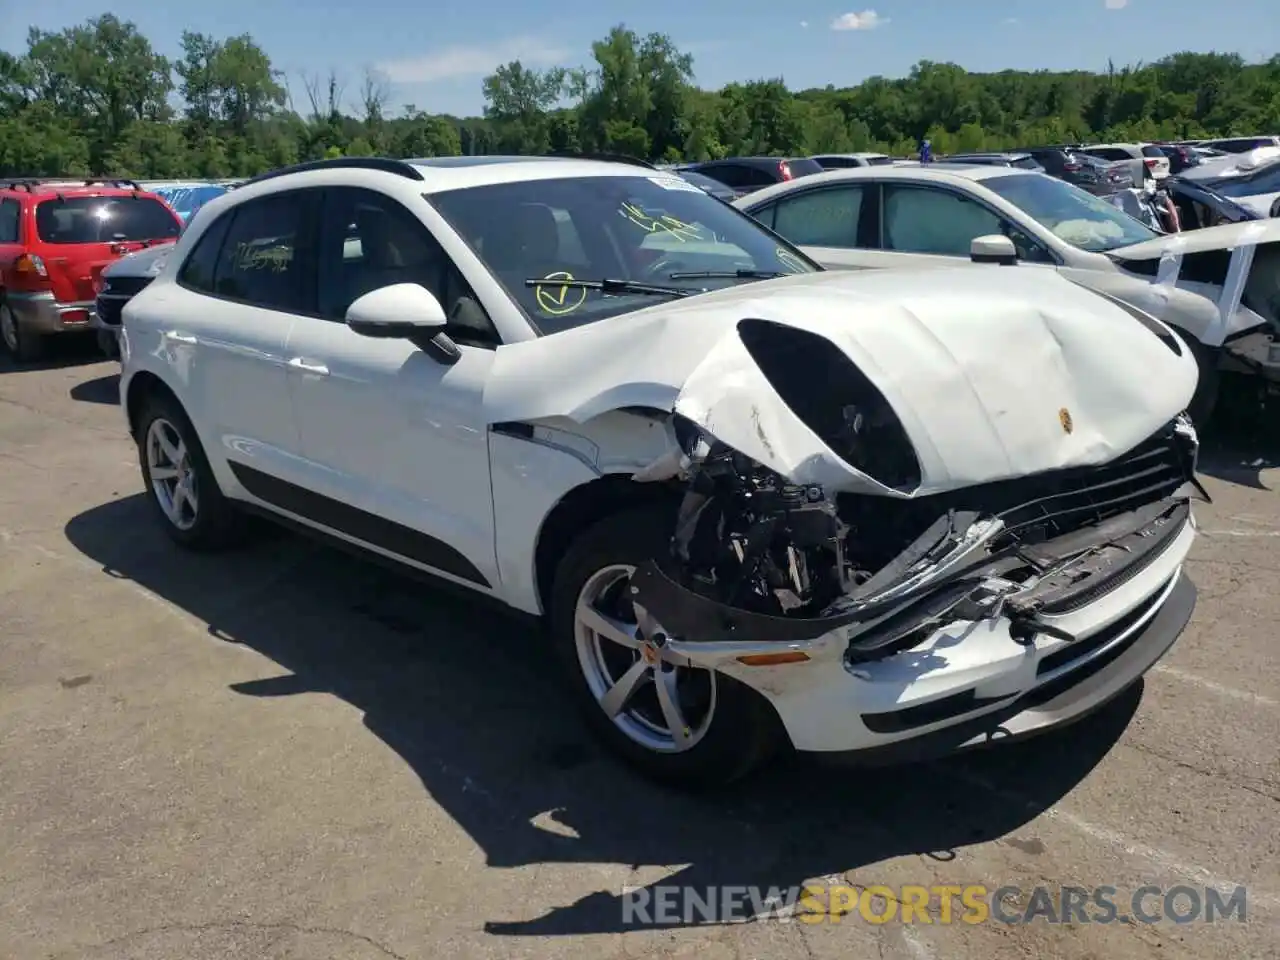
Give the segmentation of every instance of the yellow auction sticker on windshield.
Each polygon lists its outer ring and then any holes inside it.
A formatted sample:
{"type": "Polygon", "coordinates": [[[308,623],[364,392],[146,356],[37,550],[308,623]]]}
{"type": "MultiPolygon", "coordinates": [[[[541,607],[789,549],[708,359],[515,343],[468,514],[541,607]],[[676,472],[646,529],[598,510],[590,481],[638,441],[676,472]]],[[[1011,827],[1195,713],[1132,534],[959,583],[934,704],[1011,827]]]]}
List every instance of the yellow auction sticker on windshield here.
{"type": "Polygon", "coordinates": [[[633,224],[651,234],[666,233],[683,242],[694,241],[704,239],[698,226],[689,224],[669,215],[653,216],[632,202],[623,202],[618,213],[633,224]]]}
{"type": "MultiPolygon", "coordinates": [[[[556,316],[568,315],[583,305],[587,296],[587,289],[571,287],[567,284],[556,284],[552,282],[545,286],[539,284],[534,286],[535,299],[540,310],[548,314],[556,316]]],[[[575,280],[571,273],[561,271],[550,274],[543,278],[548,281],[570,281],[575,280]]]]}
{"type": "Polygon", "coordinates": [[[789,269],[791,273],[800,273],[805,272],[806,266],[803,262],[791,252],[779,247],[775,250],[775,255],[780,264],[789,269]]]}

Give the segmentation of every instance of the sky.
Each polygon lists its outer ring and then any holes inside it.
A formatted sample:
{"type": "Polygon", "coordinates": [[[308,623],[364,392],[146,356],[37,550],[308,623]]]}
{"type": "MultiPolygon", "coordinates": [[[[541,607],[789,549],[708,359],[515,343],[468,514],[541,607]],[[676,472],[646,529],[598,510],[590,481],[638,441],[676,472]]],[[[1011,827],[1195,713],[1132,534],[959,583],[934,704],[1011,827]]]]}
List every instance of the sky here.
{"type": "Polygon", "coordinates": [[[42,0],[33,4],[0,0],[0,48],[20,53],[30,26],[56,31],[107,11],[136,23],[161,54],[175,55],[184,28],[221,38],[248,32],[285,74],[298,110],[307,109],[302,77],[336,71],[345,81],[348,102],[354,102],[366,69],[379,70],[391,80],[391,107],[412,104],[431,113],[478,114],[483,106],[480,80],[496,66],[517,58],[530,67],[583,65],[590,60],[590,44],[620,21],[640,33],[664,32],[693,57],[698,84],[715,89],[730,81],[782,77],[791,88],[853,85],[872,75],[903,76],[921,59],[956,62],[971,70],[1105,68],[1109,58],[1119,65],[1152,60],[1181,49],[1240,53],[1251,61],[1280,53],[1280,0],[862,0],[875,6],[790,0],[653,0],[617,7],[595,0],[543,2],[484,0],[483,5],[374,0],[221,0],[167,4],[148,0],[42,0]]]}

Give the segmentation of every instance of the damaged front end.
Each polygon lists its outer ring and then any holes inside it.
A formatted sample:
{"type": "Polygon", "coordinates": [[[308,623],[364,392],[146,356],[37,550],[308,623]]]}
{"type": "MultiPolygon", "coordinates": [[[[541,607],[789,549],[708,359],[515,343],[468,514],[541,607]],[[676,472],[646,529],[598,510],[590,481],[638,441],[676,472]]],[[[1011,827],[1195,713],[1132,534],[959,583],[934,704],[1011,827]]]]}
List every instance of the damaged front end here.
{"type": "MultiPolygon", "coordinates": [[[[920,497],[898,498],[795,482],[676,417],[686,488],[669,554],[641,566],[632,578],[632,598],[672,640],[692,654],[717,644],[740,651],[803,645],[833,634],[846,642],[845,663],[851,667],[911,649],[948,624],[1003,619],[1015,641],[1031,645],[1039,635],[1072,642],[1075,638],[1047,620],[1082,608],[1135,577],[1162,553],[1190,523],[1190,493],[1199,488],[1194,476],[1199,441],[1185,416],[1175,419],[1137,447],[1100,466],[1067,468],[920,497]]],[[[864,391],[817,431],[841,456],[886,485],[911,485],[914,458],[888,407],[864,391]]]]}

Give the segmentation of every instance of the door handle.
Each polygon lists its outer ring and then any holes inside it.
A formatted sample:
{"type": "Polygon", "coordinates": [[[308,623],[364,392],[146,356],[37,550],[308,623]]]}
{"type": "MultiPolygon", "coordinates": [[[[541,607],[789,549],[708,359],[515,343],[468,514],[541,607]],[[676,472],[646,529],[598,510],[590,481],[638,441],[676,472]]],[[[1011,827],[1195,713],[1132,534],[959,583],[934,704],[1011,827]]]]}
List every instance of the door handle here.
{"type": "Polygon", "coordinates": [[[325,376],[329,375],[329,370],[324,364],[308,361],[302,358],[292,358],[286,363],[290,368],[314,375],[325,376]]]}
{"type": "Polygon", "coordinates": [[[198,342],[195,336],[179,333],[175,331],[166,331],[164,335],[165,339],[174,342],[183,344],[194,345],[198,342]]]}

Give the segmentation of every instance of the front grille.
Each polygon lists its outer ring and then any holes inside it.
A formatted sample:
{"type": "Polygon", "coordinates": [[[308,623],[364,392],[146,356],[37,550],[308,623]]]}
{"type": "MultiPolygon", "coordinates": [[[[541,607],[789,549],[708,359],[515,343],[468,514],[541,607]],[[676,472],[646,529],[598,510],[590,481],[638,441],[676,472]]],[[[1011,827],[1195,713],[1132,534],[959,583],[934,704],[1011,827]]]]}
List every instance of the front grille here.
{"type": "Polygon", "coordinates": [[[97,313],[102,323],[109,326],[120,326],[122,321],[122,310],[127,302],[150,283],[153,278],[145,277],[118,277],[106,279],[96,301],[97,313]]]}
{"type": "Polygon", "coordinates": [[[1135,448],[1103,465],[1051,471],[985,484],[931,496],[902,500],[843,493],[837,499],[841,517],[851,526],[861,556],[873,570],[891,561],[900,548],[892,545],[912,542],[949,510],[1000,517],[1007,527],[993,542],[993,550],[1014,542],[1035,543],[1064,535],[1167,498],[1190,478],[1191,454],[1171,424],[1135,448]],[[872,553],[876,545],[884,545],[883,555],[872,553]]]}
{"type": "Polygon", "coordinates": [[[137,294],[152,281],[153,277],[121,276],[111,276],[103,278],[102,293],[117,296],[130,297],[137,294]]]}
{"type": "Polygon", "coordinates": [[[1017,540],[1035,542],[1058,537],[1169,497],[1190,478],[1186,458],[1177,436],[1171,429],[1150,439],[1135,449],[1111,462],[1097,467],[1056,471],[1013,481],[1020,502],[997,513],[1007,526],[1001,537],[1006,541],[1017,540]]]}

